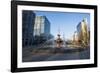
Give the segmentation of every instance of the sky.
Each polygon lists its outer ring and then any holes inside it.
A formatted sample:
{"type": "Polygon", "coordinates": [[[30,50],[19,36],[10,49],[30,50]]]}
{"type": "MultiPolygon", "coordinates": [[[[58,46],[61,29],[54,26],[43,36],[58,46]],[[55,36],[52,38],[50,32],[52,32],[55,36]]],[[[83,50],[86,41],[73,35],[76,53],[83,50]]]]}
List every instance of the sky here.
{"type": "Polygon", "coordinates": [[[84,19],[82,18],[87,18],[88,26],[90,25],[90,14],[88,13],[82,13],[68,12],[58,12],[48,11],[50,12],[44,11],[35,11],[36,16],[46,16],[50,23],[50,33],[55,37],[57,37],[57,34],[60,32],[61,37],[64,37],[66,39],[71,39],[71,38],[76,30],[77,30],[77,27],[78,23],[82,21],[84,19]]]}

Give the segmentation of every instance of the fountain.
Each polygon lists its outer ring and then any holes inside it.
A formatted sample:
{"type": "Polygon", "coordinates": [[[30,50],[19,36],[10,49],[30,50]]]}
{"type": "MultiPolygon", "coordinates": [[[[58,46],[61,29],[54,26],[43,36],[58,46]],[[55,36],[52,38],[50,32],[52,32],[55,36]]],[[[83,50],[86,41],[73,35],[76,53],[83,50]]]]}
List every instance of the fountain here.
{"type": "Polygon", "coordinates": [[[56,40],[56,46],[57,48],[61,48],[62,46],[63,41],[60,37],[60,34],[58,34],[58,38],[56,40]]]}

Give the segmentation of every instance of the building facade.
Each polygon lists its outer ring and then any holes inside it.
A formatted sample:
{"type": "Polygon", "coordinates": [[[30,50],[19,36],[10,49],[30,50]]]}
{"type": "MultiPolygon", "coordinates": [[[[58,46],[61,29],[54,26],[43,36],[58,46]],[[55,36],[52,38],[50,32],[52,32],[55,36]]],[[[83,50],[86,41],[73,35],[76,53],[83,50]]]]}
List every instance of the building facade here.
{"type": "Polygon", "coordinates": [[[50,23],[48,19],[47,20],[46,16],[36,16],[35,21],[34,30],[34,34],[35,40],[38,36],[39,38],[42,37],[43,39],[47,39],[45,40],[49,39],[50,33],[50,23]]]}
{"type": "Polygon", "coordinates": [[[78,33],[79,32],[75,31],[73,37],[73,44],[78,44],[78,39],[79,41],[78,37],[78,33]]]}
{"type": "Polygon", "coordinates": [[[23,10],[22,13],[22,43],[23,47],[27,46],[31,46],[33,43],[33,36],[34,30],[33,29],[35,21],[35,13],[33,11],[27,10],[23,10]]]}
{"type": "Polygon", "coordinates": [[[78,39],[81,44],[86,45],[88,44],[89,40],[89,32],[87,24],[88,24],[87,21],[87,19],[85,17],[77,26],[78,39]]]}

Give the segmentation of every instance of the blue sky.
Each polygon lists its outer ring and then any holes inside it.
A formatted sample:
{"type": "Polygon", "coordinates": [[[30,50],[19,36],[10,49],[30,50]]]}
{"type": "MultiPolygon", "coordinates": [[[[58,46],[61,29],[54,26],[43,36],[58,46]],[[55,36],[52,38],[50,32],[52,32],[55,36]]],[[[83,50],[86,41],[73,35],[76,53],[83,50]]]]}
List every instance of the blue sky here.
{"type": "Polygon", "coordinates": [[[46,16],[50,22],[51,24],[50,23],[51,28],[50,26],[51,30],[50,28],[50,33],[56,37],[57,37],[58,32],[59,34],[59,29],[60,31],[61,37],[63,37],[63,34],[66,39],[72,38],[71,37],[77,29],[76,28],[79,22],[80,22],[84,19],[82,18],[87,18],[88,26],[90,25],[90,14],[88,13],[78,13],[72,12],[74,13],[70,12],[56,12],[48,11],[50,12],[40,11],[35,11],[36,15],[39,16],[46,16]]]}

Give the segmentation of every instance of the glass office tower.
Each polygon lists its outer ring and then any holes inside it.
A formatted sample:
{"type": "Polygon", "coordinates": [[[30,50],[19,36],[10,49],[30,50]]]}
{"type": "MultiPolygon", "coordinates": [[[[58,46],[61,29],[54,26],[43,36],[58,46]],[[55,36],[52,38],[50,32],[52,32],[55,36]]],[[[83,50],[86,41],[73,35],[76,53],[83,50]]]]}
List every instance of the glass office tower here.
{"type": "Polygon", "coordinates": [[[47,20],[46,16],[36,16],[35,20],[34,31],[34,36],[37,37],[42,36],[43,38],[47,40],[48,38],[49,40],[50,32],[50,23],[48,19],[47,20]]]}
{"type": "Polygon", "coordinates": [[[78,38],[80,42],[84,45],[87,45],[89,42],[89,31],[88,27],[87,23],[88,25],[87,20],[85,17],[77,26],[78,38]]]}

